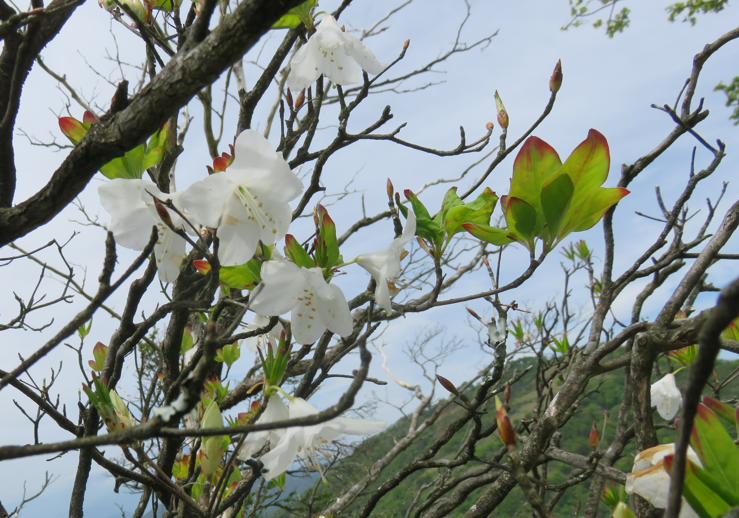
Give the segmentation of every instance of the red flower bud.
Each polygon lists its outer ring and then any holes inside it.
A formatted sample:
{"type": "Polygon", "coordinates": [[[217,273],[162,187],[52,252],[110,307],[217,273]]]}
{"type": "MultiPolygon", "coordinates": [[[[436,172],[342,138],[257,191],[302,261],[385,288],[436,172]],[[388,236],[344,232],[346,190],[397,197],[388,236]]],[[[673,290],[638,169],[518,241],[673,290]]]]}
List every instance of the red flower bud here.
{"type": "Polygon", "coordinates": [[[599,433],[596,422],[594,422],[589,436],[589,441],[591,449],[595,449],[597,446],[599,439],[599,433]]]}
{"type": "Polygon", "coordinates": [[[153,197],[154,202],[156,211],[162,221],[169,227],[173,227],[173,223],[170,215],[166,207],[160,200],[155,197],[153,197]]]}
{"type": "Polygon", "coordinates": [[[291,109],[294,105],[293,97],[290,88],[287,88],[286,93],[286,98],[287,102],[291,109]]]}
{"type": "Polygon", "coordinates": [[[556,65],[553,72],[549,83],[550,91],[554,92],[554,93],[558,92],[561,86],[563,77],[561,65],[561,60],[559,60],[556,65]]]}
{"type": "Polygon", "coordinates": [[[509,417],[504,407],[497,396],[495,400],[497,409],[496,414],[496,421],[499,435],[503,443],[508,447],[515,447],[517,442],[516,438],[516,434],[509,417]]]}
{"type": "Polygon", "coordinates": [[[299,110],[303,105],[305,102],[305,89],[303,89],[298,95],[295,101],[295,110],[299,110]]]}
{"type": "Polygon", "coordinates": [[[482,321],[482,319],[475,311],[470,308],[466,308],[467,310],[470,314],[471,315],[478,320],[482,321]]]}
{"type": "Polygon", "coordinates": [[[453,383],[447,379],[439,375],[437,375],[437,379],[442,386],[443,387],[448,391],[453,394],[458,396],[459,395],[457,390],[453,383]]]}
{"type": "Polygon", "coordinates": [[[97,116],[88,110],[86,110],[83,115],[83,123],[89,125],[95,124],[94,123],[98,120],[97,116]]]}
{"type": "Polygon", "coordinates": [[[200,273],[204,275],[208,273],[211,269],[211,267],[207,260],[196,260],[194,262],[193,260],[193,265],[198,271],[200,273]]]}

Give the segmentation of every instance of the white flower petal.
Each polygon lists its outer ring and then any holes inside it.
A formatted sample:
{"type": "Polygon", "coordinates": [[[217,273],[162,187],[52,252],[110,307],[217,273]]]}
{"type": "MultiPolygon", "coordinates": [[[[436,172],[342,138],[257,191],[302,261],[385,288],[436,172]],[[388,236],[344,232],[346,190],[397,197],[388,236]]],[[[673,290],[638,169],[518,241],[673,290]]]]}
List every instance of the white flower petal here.
{"type": "Polygon", "coordinates": [[[106,211],[111,215],[110,231],[114,234],[116,243],[123,247],[138,250],[143,250],[148,242],[151,235],[151,229],[160,220],[151,214],[141,197],[145,189],[156,194],[160,192],[152,181],[118,178],[102,184],[98,188],[101,204],[106,211]]]}
{"type": "Polygon", "coordinates": [[[291,326],[292,336],[295,341],[303,345],[312,344],[326,331],[326,326],[319,317],[316,308],[315,299],[316,299],[314,291],[311,286],[306,294],[305,292],[305,300],[300,302],[292,311],[291,316],[291,326]],[[307,302],[309,297],[313,302],[309,305],[307,302]]]}
{"type": "Polygon", "coordinates": [[[652,384],[650,394],[652,406],[656,406],[658,412],[662,418],[668,420],[673,419],[679,410],[682,403],[682,395],[676,385],[674,375],[672,374],[667,374],[660,380],[652,384]]]}
{"type": "Polygon", "coordinates": [[[168,227],[162,223],[157,223],[157,229],[160,237],[155,245],[155,260],[156,258],[159,277],[164,283],[171,283],[175,281],[179,275],[180,271],[180,267],[184,257],[186,241],[180,236],[175,233],[168,227]]]}
{"type": "Polygon", "coordinates": [[[323,71],[318,67],[321,66],[320,59],[320,51],[317,40],[311,38],[296,54],[290,64],[291,70],[287,82],[288,87],[296,94],[300,91],[309,87],[312,83],[316,81],[323,71]]]}
{"type": "Polygon", "coordinates": [[[301,433],[300,429],[289,429],[287,433],[277,445],[271,448],[269,452],[261,456],[260,459],[268,471],[263,474],[264,480],[270,480],[278,476],[286,471],[294,461],[298,453],[298,441],[295,436],[301,433]]]}
{"type": "Polygon", "coordinates": [[[359,64],[355,61],[351,55],[347,54],[345,49],[341,48],[334,51],[328,51],[325,55],[321,55],[324,72],[333,83],[340,85],[348,85],[360,83],[362,80],[362,69],[359,64]]]}
{"type": "Polygon", "coordinates": [[[330,421],[330,426],[342,434],[353,435],[364,435],[373,434],[384,430],[388,422],[383,420],[361,419],[354,419],[339,417],[330,421]]]}
{"type": "Polygon", "coordinates": [[[345,39],[350,41],[346,46],[352,57],[358,64],[363,69],[369,74],[376,75],[383,71],[387,66],[387,64],[380,62],[372,51],[357,38],[350,34],[344,34],[345,39]]]}
{"type": "Polygon", "coordinates": [[[293,263],[286,261],[271,260],[264,263],[261,272],[263,287],[252,300],[250,308],[258,314],[268,316],[279,316],[292,310],[298,303],[298,299],[309,287],[298,266],[293,263]]]}
{"type": "Polygon", "coordinates": [[[222,266],[231,266],[244,264],[252,258],[256,250],[260,235],[260,230],[258,226],[253,224],[248,224],[247,213],[237,196],[231,195],[228,199],[217,234],[220,240],[218,253],[222,266]]]}
{"type": "MultiPolygon", "coordinates": [[[[242,340],[242,344],[250,351],[255,354],[257,354],[257,348],[262,348],[266,347],[268,343],[271,343],[273,348],[277,347],[280,335],[284,330],[282,324],[278,322],[269,332],[259,336],[249,338],[242,340]]],[[[264,327],[269,323],[270,319],[259,314],[255,314],[251,324],[246,325],[246,331],[252,331],[264,327]]]]}
{"type": "Polygon", "coordinates": [[[218,227],[227,203],[236,187],[227,171],[220,173],[215,173],[192,184],[182,195],[181,202],[185,208],[196,222],[204,226],[212,228],[218,227]]]}
{"type": "Polygon", "coordinates": [[[333,297],[329,299],[322,297],[318,304],[318,313],[321,320],[326,327],[333,332],[343,337],[350,336],[353,331],[353,319],[347,302],[343,293],[339,287],[333,284],[326,285],[333,293],[333,297]]]}

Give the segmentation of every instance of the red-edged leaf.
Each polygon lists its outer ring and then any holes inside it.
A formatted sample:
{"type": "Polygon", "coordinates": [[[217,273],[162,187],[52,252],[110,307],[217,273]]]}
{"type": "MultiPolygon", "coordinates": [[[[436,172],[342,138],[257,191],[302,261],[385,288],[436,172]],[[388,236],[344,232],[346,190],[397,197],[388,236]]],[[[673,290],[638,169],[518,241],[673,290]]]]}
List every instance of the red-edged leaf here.
{"type": "Polygon", "coordinates": [[[739,493],[739,451],[730,436],[721,423],[715,413],[705,405],[699,404],[694,426],[691,435],[691,445],[698,455],[704,468],[722,484],[726,486],[728,491],[739,493]]]}

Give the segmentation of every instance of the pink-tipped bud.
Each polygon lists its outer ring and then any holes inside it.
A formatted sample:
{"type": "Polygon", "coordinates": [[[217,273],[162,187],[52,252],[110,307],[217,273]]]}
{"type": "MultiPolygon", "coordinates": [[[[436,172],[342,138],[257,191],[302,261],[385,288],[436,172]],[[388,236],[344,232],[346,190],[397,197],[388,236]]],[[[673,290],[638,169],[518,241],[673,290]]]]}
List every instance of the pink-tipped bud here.
{"type": "Polygon", "coordinates": [[[559,60],[556,65],[553,72],[549,83],[550,91],[557,93],[561,87],[563,76],[561,64],[561,60],[559,60]]]}
{"type": "Polygon", "coordinates": [[[504,392],[504,400],[507,405],[509,401],[511,396],[510,382],[506,382],[506,384],[504,392]]]}
{"type": "Polygon", "coordinates": [[[488,122],[486,125],[486,129],[489,131],[492,131],[494,127],[494,124],[492,122],[488,122]]]}
{"type": "Polygon", "coordinates": [[[442,386],[443,387],[448,391],[453,394],[458,396],[459,395],[457,390],[453,383],[447,379],[437,374],[437,379],[442,386]]]}
{"type": "Polygon", "coordinates": [[[499,124],[504,130],[508,128],[509,122],[509,117],[501,99],[496,89],[494,96],[496,105],[497,117],[499,124]]]}
{"type": "Polygon", "coordinates": [[[58,122],[62,133],[75,145],[81,140],[88,131],[80,121],[72,117],[61,117],[58,122]]]}
{"type": "Polygon", "coordinates": [[[594,422],[589,435],[589,442],[591,449],[595,449],[597,446],[599,439],[599,433],[598,429],[597,424],[598,423],[594,422]]]}
{"type": "Polygon", "coordinates": [[[508,447],[515,447],[517,442],[516,438],[516,434],[505,408],[496,395],[495,401],[496,405],[496,421],[499,435],[503,443],[508,447]]]}
{"type": "Polygon", "coordinates": [[[409,200],[411,200],[413,196],[413,194],[412,190],[408,189],[405,189],[404,192],[405,197],[409,200]]]}
{"type": "Polygon", "coordinates": [[[197,270],[200,273],[204,275],[208,273],[211,269],[211,267],[207,260],[196,260],[194,262],[193,260],[193,265],[197,270]]]}
{"type": "Polygon", "coordinates": [[[303,105],[305,102],[305,89],[303,89],[297,96],[295,100],[295,110],[299,110],[303,105]]]}
{"type": "Polygon", "coordinates": [[[90,111],[86,110],[83,115],[83,123],[89,125],[96,123],[98,119],[97,116],[90,111]]]}
{"type": "Polygon", "coordinates": [[[217,157],[213,160],[214,172],[221,172],[225,171],[228,167],[230,163],[230,155],[228,158],[221,156],[222,157],[217,157]]]}
{"type": "Polygon", "coordinates": [[[293,97],[290,88],[287,88],[286,94],[286,98],[287,102],[291,109],[294,105],[293,97]]]}
{"type": "Polygon", "coordinates": [[[394,187],[389,177],[387,180],[387,186],[386,186],[388,197],[392,200],[394,193],[394,187]]]}
{"type": "Polygon", "coordinates": [[[410,42],[410,39],[407,39],[403,44],[403,50],[407,50],[409,46],[410,42]]]}

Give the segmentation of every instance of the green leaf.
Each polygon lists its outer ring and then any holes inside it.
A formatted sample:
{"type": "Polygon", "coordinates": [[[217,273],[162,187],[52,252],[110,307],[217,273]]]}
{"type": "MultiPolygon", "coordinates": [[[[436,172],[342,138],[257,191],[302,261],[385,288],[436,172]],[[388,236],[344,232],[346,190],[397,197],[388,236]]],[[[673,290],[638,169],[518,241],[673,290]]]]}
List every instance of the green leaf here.
{"type": "Polygon", "coordinates": [[[732,425],[736,425],[736,413],[734,407],[731,406],[716,399],[706,396],[702,396],[702,403],[706,405],[710,409],[719,417],[723,419],[732,425]]]}
{"type": "Polygon", "coordinates": [[[129,151],[124,156],[115,159],[100,168],[101,173],[110,179],[118,178],[135,179],[140,179],[145,169],[142,168],[144,158],[145,146],[142,144],[129,151]]]}
{"type": "Polygon", "coordinates": [[[533,247],[534,229],[537,221],[536,210],[529,204],[520,198],[508,196],[507,201],[506,219],[510,230],[518,237],[520,242],[525,245],[531,250],[533,247]]]}
{"type": "Polygon", "coordinates": [[[739,451],[730,436],[721,423],[715,413],[705,405],[699,404],[694,426],[691,435],[691,445],[698,455],[704,468],[727,490],[734,493],[739,493],[739,451]]]}
{"type": "Polygon", "coordinates": [[[312,268],[316,266],[315,262],[304,248],[300,244],[295,237],[288,233],[285,237],[285,241],[286,245],[284,249],[287,257],[299,267],[312,268]]]}
{"type": "Polygon", "coordinates": [[[529,137],[523,145],[516,157],[514,164],[509,195],[523,200],[536,209],[537,215],[537,225],[535,231],[535,235],[541,235],[542,229],[546,221],[542,207],[541,194],[545,181],[561,167],[562,163],[556,151],[548,144],[537,137],[529,137]]]}
{"type": "MultiPolygon", "coordinates": [[[[722,514],[729,510],[732,506],[722,498],[723,491],[718,492],[714,489],[720,487],[720,482],[713,477],[706,471],[693,464],[690,460],[686,460],[686,465],[685,482],[683,494],[687,502],[696,513],[702,518],[711,518],[722,514]]],[[[673,456],[669,455],[664,458],[664,468],[671,473],[673,456]]]]}
{"type": "Polygon", "coordinates": [[[624,188],[598,188],[588,196],[580,206],[572,210],[572,216],[561,232],[568,234],[573,231],[577,232],[586,230],[598,223],[608,209],[631,192],[624,188]]]}
{"type": "Polygon", "coordinates": [[[483,241],[499,246],[507,245],[515,241],[508,230],[472,223],[466,223],[462,225],[464,229],[475,237],[483,241]]]}
{"type": "Polygon", "coordinates": [[[416,235],[417,235],[435,245],[440,245],[443,239],[444,233],[440,226],[432,220],[426,208],[413,192],[409,190],[405,190],[405,194],[411,204],[413,210],[416,217],[417,225],[416,235]]]}
{"type": "Polygon", "coordinates": [[[146,147],[142,168],[144,170],[159,164],[162,160],[167,143],[167,125],[165,124],[160,130],[151,137],[146,147]]]}
{"type": "Polygon", "coordinates": [[[297,27],[303,22],[308,27],[312,27],[312,20],[310,17],[310,12],[313,7],[317,5],[317,0],[309,0],[304,3],[290,10],[277,21],[272,27],[274,29],[286,28],[291,29],[297,27]]]}
{"type": "Polygon", "coordinates": [[[547,236],[545,239],[551,247],[556,244],[560,226],[568,208],[574,191],[574,186],[572,180],[567,174],[561,173],[557,173],[546,182],[541,193],[541,201],[547,227],[547,236]]]}
{"type": "Polygon", "coordinates": [[[457,195],[457,187],[452,187],[446,193],[442,202],[441,208],[433,220],[439,227],[444,227],[447,215],[450,210],[456,207],[463,206],[464,204],[463,200],[457,195]]]}
{"type": "Polygon", "coordinates": [[[447,241],[454,235],[463,230],[462,225],[465,223],[473,223],[481,225],[489,225],[491,215],[496,205],[498,198],[496,194],[487,187],[474,201],[468,204],[457,205],[451,208],[447,213],[444,219],[444,230],[447,232],[447,241]]]}
{"type": "Polygon", "coordinates": [[[261,281],[261,263],[255,259],[252,259],[243,265],[220,267],[219,281],[230,288],[252,290],[256,284],[261,281]]]}

